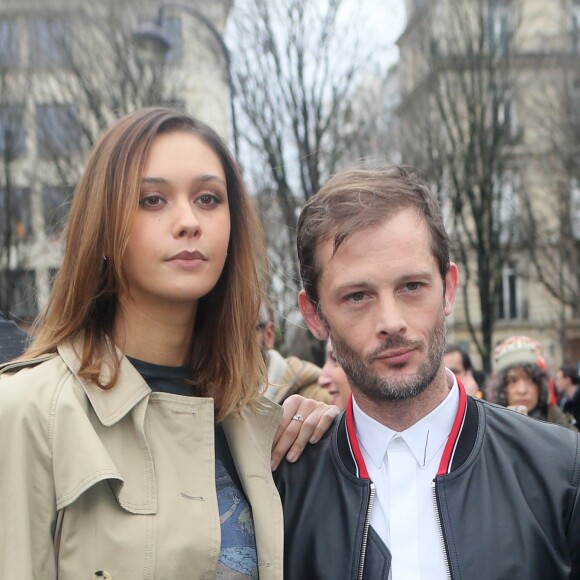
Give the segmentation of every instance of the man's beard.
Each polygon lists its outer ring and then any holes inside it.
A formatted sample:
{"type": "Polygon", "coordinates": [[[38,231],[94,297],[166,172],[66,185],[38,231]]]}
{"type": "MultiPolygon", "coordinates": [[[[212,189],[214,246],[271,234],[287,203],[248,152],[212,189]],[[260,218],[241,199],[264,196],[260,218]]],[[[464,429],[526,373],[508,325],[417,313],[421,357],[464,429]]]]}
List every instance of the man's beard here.
{"type": "Polygon", "coordinates": [[[400,336],[385,340],[374,352],[362,359],[343,341],[331,332],[331,338],[335,357],[345,372],[352,386],[373,401],[387,401],[392,402],[410,399],[419,395],[432,383],[441,366],[445,348],[445,320],[443,312],[427,337],[425,346],[421,341],[413,341],[400,336]],[[401,371],[400,376],[381,378],[372,368],[375,357],[386,350],[398,349],[406,347],[415,348],[420,352],[427,350],[427,358],[421,364],[414,374],[405,374],[404,365],[392,365],[392,369],[401,371]]]}

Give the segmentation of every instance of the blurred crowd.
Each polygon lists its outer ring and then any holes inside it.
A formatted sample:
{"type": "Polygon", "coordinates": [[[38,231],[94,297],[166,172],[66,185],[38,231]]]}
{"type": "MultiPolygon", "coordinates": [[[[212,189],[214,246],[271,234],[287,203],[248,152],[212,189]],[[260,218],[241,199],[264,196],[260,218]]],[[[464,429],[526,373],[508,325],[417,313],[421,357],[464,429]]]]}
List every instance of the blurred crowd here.
{"type": "MultiPolygon", "coordinates": [[[[493,373],[488,374],[474,367],[470,355],[462,345],[450,343],[446,347],[444,357],[445,366],[461,381],[468,395],[489,401],[541,420],[562,425],[575,430],[580,423],[580,379],[577,367],[566,365],[556,369],[548,369],[542,354],[542,345],[531,337],[523,336],[514,336],[503,341],[495,348],[493,373]]],[[[307,361],[291,355],[285,357],[275,349],[276,331],[272,306],[263,305],[257,327],[263,354],[267,364],[270,382],[265,391],[266,397],[281,404],[289,395],[297,393],[303,396],[335,405],[342,410],[346,407],[350,392],[350,388],[347,377],[335,358],[331,341],[326,340],[323,365],[318,367],[315,361],[307,361]]]]}
{"type": "MultiPolygon", "coordinates": [[[[580,377],[577,366],[564,365],[557,369],[548,369],[542,355],[542,345],[533,338],[525,336],[514,336],[503,341],[495,348],[493,373],[489,375],[475,368],[466,349],[459,344],[448,344],[445,350],[444,359],[445,366],[461,381],[468,395],[489,401],[541,420],[562,425],[575,430],[580,424],[580,377]]],[[[311,399],[335,405],[341,410],[345,408],[350,394],[350,387],[346,375],[334,357],[333,347],[330,339],[325,342],[323,365],[319,366],[315,361],[303,360],[291,354],[284,355],[275,349],[276,331],[273,308],[268,304],[262,304],[256,328],[263,356],[267,366],[269,383],[265,388],[265,397],[282,404],[290,395],[298,394],[311,399]]],[[[0,318],[0,363],[12,360],[24,351],[28,335],[14,322],[0,318]]]]}

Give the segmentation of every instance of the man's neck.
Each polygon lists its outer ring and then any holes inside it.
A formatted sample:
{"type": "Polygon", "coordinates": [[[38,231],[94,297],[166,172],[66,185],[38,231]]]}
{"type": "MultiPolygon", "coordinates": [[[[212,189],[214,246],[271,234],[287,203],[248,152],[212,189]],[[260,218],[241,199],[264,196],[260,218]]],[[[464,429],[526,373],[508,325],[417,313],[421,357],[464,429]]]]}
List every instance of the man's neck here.
{"type": "Polygon", "coordinates": [[[409,399],[398,401],[374,401],[353,387],[352,391],[358,405],[363,412],[380,423],[396,432],[402,432],[416,423],[440,405],[449,393],[453,383],[452,377],[447,375],[442,367],[441,371],[427,388],[418,395],[409,399]]]}
{"type": "Polygon", "coordinates": [[[576,393],[577,389],[578,389],[578,385],[571,384],[570,386],[566,388],[565,392],[565,396],[570,399],[572,399],[576,393]]]}

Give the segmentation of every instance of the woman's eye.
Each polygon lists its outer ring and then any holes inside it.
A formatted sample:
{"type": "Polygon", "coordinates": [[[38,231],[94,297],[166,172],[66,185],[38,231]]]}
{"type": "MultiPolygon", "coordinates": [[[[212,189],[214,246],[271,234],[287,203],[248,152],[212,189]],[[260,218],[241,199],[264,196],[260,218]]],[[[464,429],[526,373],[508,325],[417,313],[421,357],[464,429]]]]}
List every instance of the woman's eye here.
{"type": "Polygon", "coordinates": [[[221,203],[221,199],[218,195],[211,193],[203,193],[198,197],[197,201],[203,206],[212,206],[221,203]]]}
{"type": "Polygon", "coordinates": [[[161,195],[152,194],[145,196],[140,199],[139,204],[142,207],[151,208],[158,207],[162,205],[164,201],[161,195]]]}

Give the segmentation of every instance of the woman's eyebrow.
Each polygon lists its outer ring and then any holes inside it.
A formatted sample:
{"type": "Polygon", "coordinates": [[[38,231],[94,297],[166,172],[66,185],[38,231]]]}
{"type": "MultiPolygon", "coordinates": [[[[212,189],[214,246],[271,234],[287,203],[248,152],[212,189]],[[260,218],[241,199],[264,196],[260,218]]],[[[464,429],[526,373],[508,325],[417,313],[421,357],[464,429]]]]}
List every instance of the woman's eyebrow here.
{"type": "MultiPolygon", "coordinates": [[[[213,181],[217,181],[225,187],[227,185],[225,181],[219,177],[215,175],[208,174],[197,177],[192,180],[192,183],[205,183],[213,181]]],[[[149,176],[145,176],[141,178],[141,182],[145,184],[155,184],[168,185],[172,182],[162,177],[149,176]]]]}

